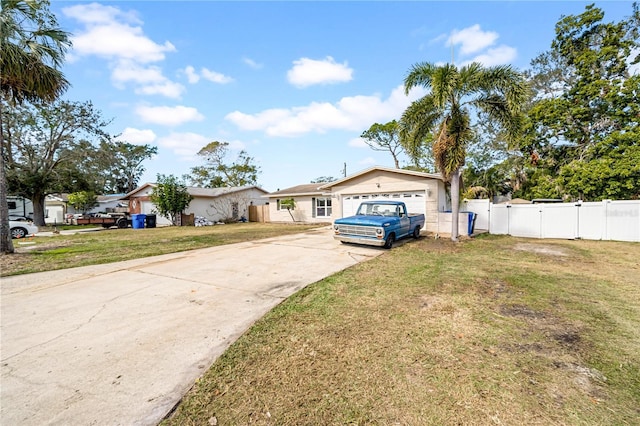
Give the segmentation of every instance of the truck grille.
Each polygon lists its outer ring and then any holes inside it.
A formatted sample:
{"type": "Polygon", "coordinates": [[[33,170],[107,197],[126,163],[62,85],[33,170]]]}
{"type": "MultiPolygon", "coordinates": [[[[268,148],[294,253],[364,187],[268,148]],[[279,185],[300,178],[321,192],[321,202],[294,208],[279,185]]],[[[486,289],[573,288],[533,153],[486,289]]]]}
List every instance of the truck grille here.
{"type": "Polygon", "coordinates": [[[348,225],[339,225],[339,229],[340,234],[355,235],[359,236],[376,237],[375,227],[370,226],[348,225]]]}

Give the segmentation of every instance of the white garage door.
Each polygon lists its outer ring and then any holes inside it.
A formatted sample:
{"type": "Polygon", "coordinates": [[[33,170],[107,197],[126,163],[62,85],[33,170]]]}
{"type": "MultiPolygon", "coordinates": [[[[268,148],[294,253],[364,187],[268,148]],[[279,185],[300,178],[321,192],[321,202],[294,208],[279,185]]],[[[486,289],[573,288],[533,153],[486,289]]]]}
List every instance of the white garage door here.
{"type": "Polygon", "coordinates": [[[412,191],[410,192],[404,192],[373,194],[362,194],[346,195],[342,197],[342,209],[343,217],[351,216],[355,214],[360,204],[365,201],[382,200],[403,201],[406,205],[409,213],[420,213],[424,214],[426,210],[426,200],[424,191],[412,191]]]}

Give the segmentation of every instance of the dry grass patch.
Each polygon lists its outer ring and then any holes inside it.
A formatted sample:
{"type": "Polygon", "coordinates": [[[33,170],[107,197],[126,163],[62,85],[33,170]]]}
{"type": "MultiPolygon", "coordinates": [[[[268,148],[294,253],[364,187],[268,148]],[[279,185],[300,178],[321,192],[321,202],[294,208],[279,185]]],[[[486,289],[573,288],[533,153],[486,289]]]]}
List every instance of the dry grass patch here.
{"type": "Polygon", "coordinates": [[[382,256],[339,273],[299,292],[265,316],[228,350],[195,385],[165,424],[188,425],[226,424],[291,425],[419,425],[430,424],[457,425],[528,424],[537,425],[636,424],[640,414],[640,284],[632,268],[638,268],[640,244],[574,241],[545,241],[546,251],[518,249],[531,241],[502,237],[483,237],[455,245],[447,241],[424,239],[395,248],[382,256]],[[604,261],[613,256],[616,262],[604,261]]]}

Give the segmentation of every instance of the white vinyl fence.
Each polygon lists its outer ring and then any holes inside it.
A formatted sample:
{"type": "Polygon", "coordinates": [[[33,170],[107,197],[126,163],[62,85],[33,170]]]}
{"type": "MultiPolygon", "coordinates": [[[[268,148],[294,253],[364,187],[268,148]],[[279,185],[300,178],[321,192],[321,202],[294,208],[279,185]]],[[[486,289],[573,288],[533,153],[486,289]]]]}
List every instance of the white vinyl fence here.
{"type": "Polygon", "coordinates": [[[489,230],[491,204],[489,199],[473,199],[469,200],[465,200],[461,205],[460,210],[462,212],[474,212],[476,215],[474,221],[474,230],[489,230]]]}
{"type": "Polygon", "coordinates": [[[514,236],[536,238],[581,239],[627,241],[640,242],[640,200],[605,200],[601,202],[588,202],[549,204],[489,204],[487,200],[469,200],[461,206],[466,210],[477,213],[475,229],[486,229],[493,234],[505,234],[514,236]],[[485,224],[483,215],[487,216],[487,204],[489,207],[488,220],[488,226],[484,228],[485,224]]]}

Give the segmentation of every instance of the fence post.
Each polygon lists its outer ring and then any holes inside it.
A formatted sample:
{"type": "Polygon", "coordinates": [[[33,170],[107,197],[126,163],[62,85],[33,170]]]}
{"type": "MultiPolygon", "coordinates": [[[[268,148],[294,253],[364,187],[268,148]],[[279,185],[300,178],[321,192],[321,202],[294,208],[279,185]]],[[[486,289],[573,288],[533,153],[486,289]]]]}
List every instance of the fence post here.
{"type": "Polygon", "coordinates": [[[603,240],[610,240],[609,236],[608,223],[608,204],[609,204],[611,200],[605,199],[606,200],[602,200],[603,206],[603,218],[602,216],[603,224],[603,240]]]}
{"type": "Polygon", "coordinates": [[[582,205],[582,200],[578,200],[576,204],[575,203],[576,209],[576,223],[575,238],[577,239],[581,239],[580,230],[580,208],[582,205]]]}

